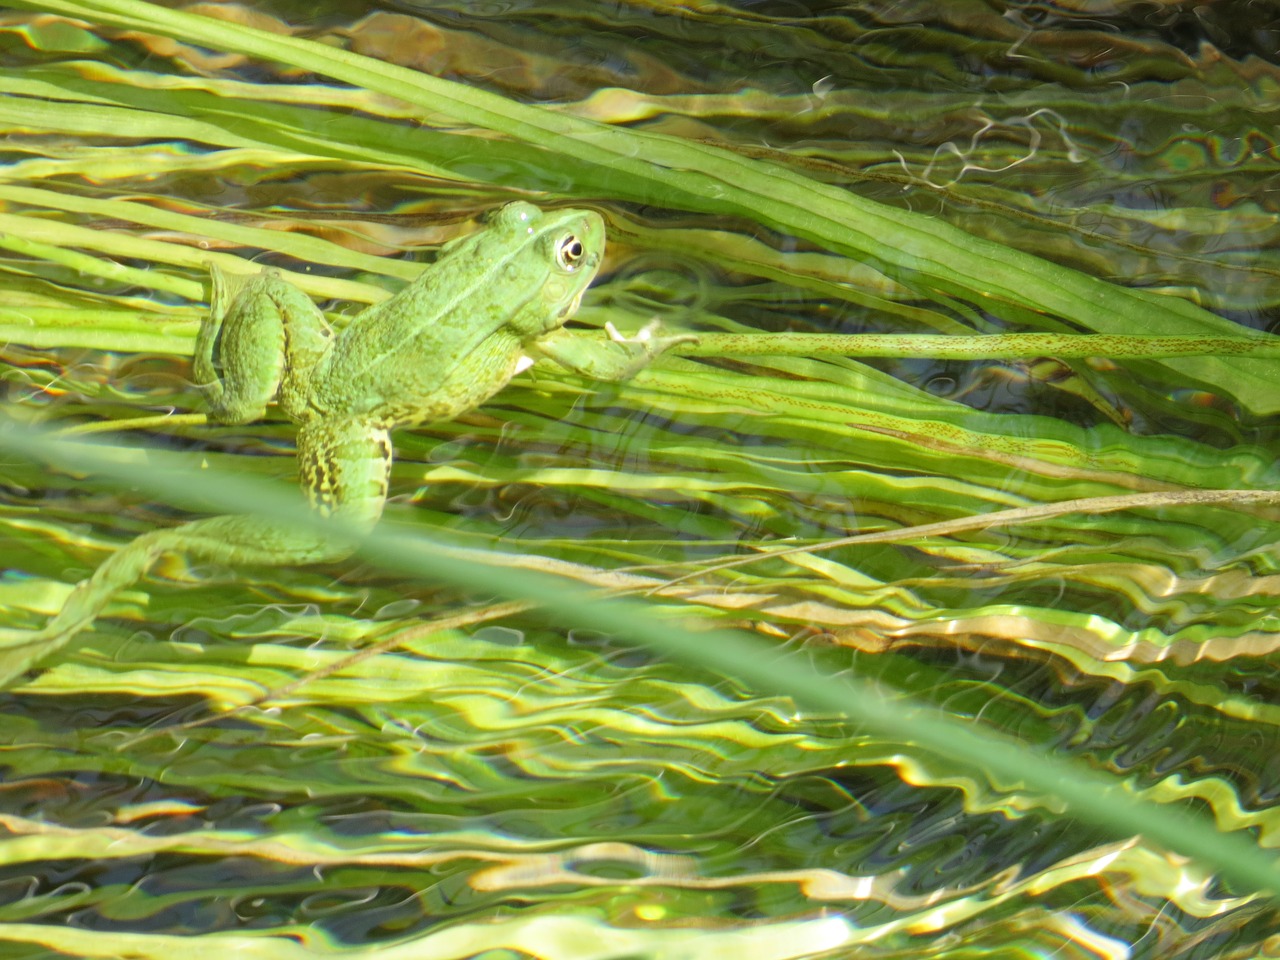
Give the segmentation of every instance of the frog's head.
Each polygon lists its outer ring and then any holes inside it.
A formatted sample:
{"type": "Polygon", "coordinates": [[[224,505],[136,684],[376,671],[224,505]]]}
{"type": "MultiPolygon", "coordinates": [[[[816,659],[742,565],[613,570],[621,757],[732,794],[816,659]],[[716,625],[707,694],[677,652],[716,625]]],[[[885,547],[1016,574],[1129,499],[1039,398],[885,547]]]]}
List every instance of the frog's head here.
{"type": "Polygon", "coordinates": [[[543,210],[528,203],[517,201],[503,206],[493,217],[489,227],[496,235],[504,237],[509,272],[522,274],[520,304],[513,303],[513,314],[508,321],[523,339],[536,337],[562,326],[577,310],[583,293],[593,280],[602,262],[605,243],[605,227],[602,217],[593,211],[578,209],[543,210]]]}

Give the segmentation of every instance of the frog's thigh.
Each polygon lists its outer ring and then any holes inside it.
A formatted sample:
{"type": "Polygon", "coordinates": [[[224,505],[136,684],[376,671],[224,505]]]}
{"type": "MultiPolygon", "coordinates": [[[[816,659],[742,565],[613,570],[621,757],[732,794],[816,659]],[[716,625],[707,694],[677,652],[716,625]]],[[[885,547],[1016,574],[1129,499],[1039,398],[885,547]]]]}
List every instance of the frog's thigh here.
{"type": "Polygon", "coordinates": [[[214,367],[221,374],[222,398],[213,411],[217,419],[224,422],[243,423],[262,418],[268,403],[276,396],[284,368],[284,324],[274,301],[258,282],[245,289],[236,299],[227,314],[213,352],[214,367]]]}
{"type": "Polygon", "coordinates": [[[278,397],[285,414],[296,420],[306,411],[306,388],[313,369],[328,348],[333,334],[321,313],[305,294],[273,273],[264,273],[246,282],[229,306],[218,330],[217,310],[205,324],[203,352],[207,354],[203,372],[211,373],[217,386],[209,392],[213,418],[221,422],[242,423],[262,418],[267,404],[278,397]]]}

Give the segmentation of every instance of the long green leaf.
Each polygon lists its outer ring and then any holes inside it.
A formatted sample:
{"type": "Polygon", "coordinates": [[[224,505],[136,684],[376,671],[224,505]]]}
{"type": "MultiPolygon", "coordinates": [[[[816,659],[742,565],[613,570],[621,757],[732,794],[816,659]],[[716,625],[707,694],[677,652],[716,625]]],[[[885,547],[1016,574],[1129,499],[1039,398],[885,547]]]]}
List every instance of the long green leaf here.
{"type": "MultiPolygon", "coordinates": [[[[717,147],[638,130],[622,129],[511,101],[497,95],[321,44],[132,0],[23,0],[22,6],[170,36],[207,46],[282,62],[405,100],[433,113],[446,115],[563,154],[565,170],[588,168],[609,172],[617,196],[700,211],[745,216],[852,257],[865,259],[887,273],[937,295],[963,297],[999,315],[1003,306],[1049,313],[1102,333],[1161,335],[1227,335],[1235,329],[1228,321],[1181,299],[1118,286],[1012,248],[969,235],[943,221],[869,201],[839,187],[815,181],[779,165],[743,157],[717,147]]],[[[1185,375],[1232,390],[1239,400],[1260,415],[1280,411],[1280,391],[1275,390],[1275,364],[1250,357],[1162,361],[1185,375]]]]}

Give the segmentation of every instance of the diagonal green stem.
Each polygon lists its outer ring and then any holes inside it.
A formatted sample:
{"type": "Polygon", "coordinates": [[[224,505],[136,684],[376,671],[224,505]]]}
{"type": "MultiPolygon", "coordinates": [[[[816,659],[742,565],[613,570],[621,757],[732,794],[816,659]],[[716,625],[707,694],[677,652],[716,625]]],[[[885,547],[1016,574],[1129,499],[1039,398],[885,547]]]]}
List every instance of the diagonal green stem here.
{"type": "MultiPolygon", "coordinates": [[[[1220,832],[1210,821],[1183,808],[1142,800],[1133,784],[1080,762],[1037,751],[975,722],[962,721],[875,682],[847,674],[837,677],[822,675],[808,659],[737,631],[719,629],[693,633],[652,606],[632,600],[605,600],[550,575],[506,567],[494,568],[433,548],[433,544],[384,522],[362,546],[361,553],[377,565],[460,588],[534,602],[564,623],[637,642],[667,656],[691,662],[741,680],[758,690],[788,695],[810,709],[834,713],[898,741],[911,744],[986,775],[1001,789],[1031,792],[1040,803],[1061,804],[1067,812],[1120,839],[1140,834],[1174,851],[1200,860],[1237,884],[1272,897],[1280,896],[1280,867],[1273,852],[1259,848],[1247,834],[1220,832]]],[[[173,469],[183,458],[154,452],[147,468],[127,464],[90,445],[58,441],[10,422],[0,424],[0,451],[130,486],[176,502],[197,494],[216,507],[230,511],[247,506],[262,515],[318,533],[361,535],[359,531],[311,516],[297,500],[295,491],[241,477],[173,469]]]]}

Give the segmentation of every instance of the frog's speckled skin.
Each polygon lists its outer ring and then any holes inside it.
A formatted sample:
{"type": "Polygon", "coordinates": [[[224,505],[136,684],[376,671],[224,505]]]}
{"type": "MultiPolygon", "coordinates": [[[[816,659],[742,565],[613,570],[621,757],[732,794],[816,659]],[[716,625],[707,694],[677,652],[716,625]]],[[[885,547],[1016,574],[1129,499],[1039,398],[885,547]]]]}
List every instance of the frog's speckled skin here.
{"type": "MultiPolygon", "coordinates": [[[[573,337],[561,330],[598,270],[604,250],[604,223],[597,213],[580,210],[544,210],[517,201],[500,209],[483,230],[443,247],[437,262],[396,296],[364,311],[336,337],[310,298],[270,271],[245,282],[232,299],[225,278],[215,271],[211,312],[200,330],[192,369],[208,395],[213,422],[244,423],[262,417],[270,401],[300,426],[297,443],[300,485],[314,509],[366,530],[376,523],[385,502],[392,454],[391,429],[452,418],[485,402],[529,362],[527,354],[548,356],[568,367],[598,378],[623,379],[679,338],[608,342],[573,337]]],[[[257,518],[224,515],[145,534],[107,560],[73,591],[60,613],[42,630],[0,638],[0,686],[55,652],[92,621],[114,593],[137,580],[165,552],[179,552],[196,559],[225,563],[297,564],[342,559],[353,546],[257,518]]]]}
{"type": "MultiPolygon", "coordinates": [[[[434,265],[398,295],[366,310],[335,338],[308,297],[272,273],[259,275],[227,307],[225,286],[219,282],[209,321],[202,327],[193,367],[198,380],[207,383],[214,417],[222,422],[245,422],[262,417],[268,400],[277,395],[280,410],[301,425],[298,437],[299,481],[314,507],[360,525],[373,525],[382,511],[391,459],[390,429],[452,418],[484,402],[509,382],[527,351],[566,322],[599,268],[605,243],[603,220],[595,212],[576,210],[543,211],[520,201],[501,208],[484,230],[447,245],[434,265]]],[[[305,558],[280,557],[279,562],[310,562],[310,551],[305,558]]]]}

